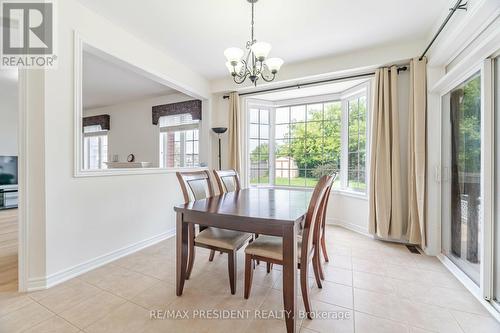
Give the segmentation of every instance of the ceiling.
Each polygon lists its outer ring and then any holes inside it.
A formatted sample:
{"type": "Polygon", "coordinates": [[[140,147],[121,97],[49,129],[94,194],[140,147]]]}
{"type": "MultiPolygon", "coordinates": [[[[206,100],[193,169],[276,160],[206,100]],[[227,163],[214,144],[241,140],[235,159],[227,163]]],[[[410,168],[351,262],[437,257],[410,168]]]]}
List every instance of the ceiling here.
{"type": "MultiPolygon", "coordinates": [[[[255,33],[258,40],[270,42],[273,47],[270,55],[283,58],[286,64],[354,51],[380,45],[400,42],[410,39],[427,39],[431,31],[452,0],[420,0],[416,1],[390,0],[261,0],[256,3],[255,33]]],[[[83,4],[138,37],[163,49],[208,79],[220,78],[228,74],[223,53],[226,48],[232,46],[243,48],[250,35],[250,4],[245,0],[184,0],[180,1],[164,0],[143,0],[139,2],[116,0],[78,0],[83,4]]]]}
{"type": "Polygon", "coordinates": [[[278,101],[282,100],[306,97],[322,95],[341,93],[360,84],[370,79],[368,77],[363,79],[349,80],[336,82],[314,86],[310,86],[302,87],[299,89],[294,88],[289,90],[277,91],[263,94],[255,95],[250,96],[253,98],[270,101],[278,101]]]}
{"type": "Polygon", "coordinates": [[[82,91],[83,109],[89,109],[124,103],[149,97],[172,94],[177,92],[177,91],[147,78],[116,62],[102,58],[89,52],[83,51],[83,87],[82,91]]]}

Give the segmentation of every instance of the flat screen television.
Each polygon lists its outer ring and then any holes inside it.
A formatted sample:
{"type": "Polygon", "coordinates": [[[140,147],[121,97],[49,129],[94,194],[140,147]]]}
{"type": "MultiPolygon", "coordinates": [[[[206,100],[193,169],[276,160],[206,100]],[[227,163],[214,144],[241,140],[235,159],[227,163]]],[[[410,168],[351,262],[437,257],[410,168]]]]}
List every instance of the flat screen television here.
{"type": "Polygon", "coordinates": [[[18,185],[18,160],[17,156],[0,156],[0,186],[11,185],[18,185]]]}

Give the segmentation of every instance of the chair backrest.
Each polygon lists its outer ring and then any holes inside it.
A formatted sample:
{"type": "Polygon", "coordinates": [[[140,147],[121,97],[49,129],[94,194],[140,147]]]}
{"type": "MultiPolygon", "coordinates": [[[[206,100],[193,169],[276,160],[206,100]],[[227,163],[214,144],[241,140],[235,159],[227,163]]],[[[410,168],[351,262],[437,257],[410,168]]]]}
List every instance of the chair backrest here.
{"type": "Polygon", "coordinates": [[[214,194],[209,171],[205,170],[204,171],[186,172],[177,172],[176,174],[182,189],[183,194],[185,202],[202,199],[213,196],[214,194]]]}
{"type": "Polygon", "coordinates": [[[219,188],[220,194],[229,192],[240,191],[241,187],[240,181],[238,173],[234,170],[213,170],[219,188]]]}
{"type": "Polygon", "coordinates": [[[330,186],[326,189],[325,197],[324,198],[321,209],[321,217],[319,225],[319,229],[323,229],[325,226],[327,209],[331,191],[333,187],[333,185],[338,175],[338,172],[335,172],[329,175],[332,177],[332,178],[330,186]]]}
{"type": "Polygon", "coordinates": [[[320,208],[325,196],[327,188],[331,185],[333,181],[333,177],[329,176],[323,176],[318,182],[314,189],[306,215],[302,233],[302,239],[301,258],[305,261],[313,245],[313,238],[316,233],[316,226],[318,222],[318,218],[321,214],[320,208]]]}

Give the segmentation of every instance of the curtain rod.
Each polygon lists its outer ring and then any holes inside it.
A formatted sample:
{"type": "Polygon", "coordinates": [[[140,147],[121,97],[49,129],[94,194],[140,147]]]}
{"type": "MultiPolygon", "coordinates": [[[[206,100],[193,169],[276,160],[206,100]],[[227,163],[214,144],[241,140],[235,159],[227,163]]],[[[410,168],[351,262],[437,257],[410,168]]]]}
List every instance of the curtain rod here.
{"type": "MultiPolygon", "coordinates": [[[[368,73],[358,74],[354,75],[341,77],[310,82],[302,83],[280,87],[266,89],[262,90],[243,93],[239,94],[239,96],[252,95],[270,92],[275,91],[290,89],[294,88],[299,89],[306,86],[316,85],[338,81],[358,78],[367,77],[375,75],[375,72],[370,72],[368,73]]],[[[398,73],[401,71],[406,71],[408,67],[406,66],[402,66],[397,68],[398,73]]],[[[228,99],[230,95],[224,95],[222,99],[228,99]]]]}
{"type": "Polygon", "coordinates": [[[451,8],[449,13],[445,19],[432,39],[422,54],[419,58],[419,60],[422,60],[437,38],[451,18],[458,9],[467,11],[467,6],[468,2],[466,2],[462,4],[462,0],[458,0],[455,5],[451,8]]]}

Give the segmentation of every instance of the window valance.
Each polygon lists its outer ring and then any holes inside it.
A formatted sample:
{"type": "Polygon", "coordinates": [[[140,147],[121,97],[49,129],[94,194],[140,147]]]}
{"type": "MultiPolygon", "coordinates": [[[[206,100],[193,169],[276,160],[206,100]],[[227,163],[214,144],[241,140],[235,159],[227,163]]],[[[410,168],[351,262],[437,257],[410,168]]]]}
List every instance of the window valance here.
{"type": "Polygon", "coordinates": [[[92,116],[84,117],[83,120],[83,128],[87,127],[88,126],[95,126],[100,125],[102,131],[103,130],[110,130],[110,115],[106,114],[101,115],[92,116]]]}
{"type": "Polygon", "coordinates": [[[152,122],[154,125],[158,125],[159,118],[163,116],[169,116],[183,114],[190,114],[193,120],[201,120],[202,116],[201,107],[202,109],[202,104],[201,100],[192,100],[188,101],[161,105],[153,106],[152,109],[152,122]]]}

